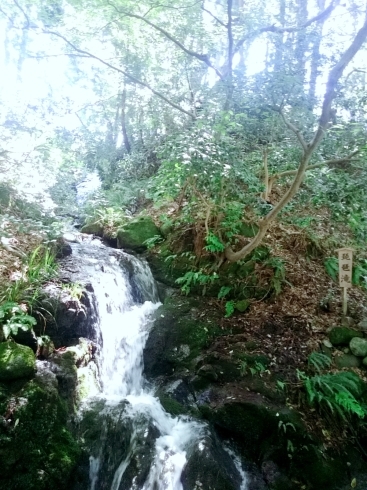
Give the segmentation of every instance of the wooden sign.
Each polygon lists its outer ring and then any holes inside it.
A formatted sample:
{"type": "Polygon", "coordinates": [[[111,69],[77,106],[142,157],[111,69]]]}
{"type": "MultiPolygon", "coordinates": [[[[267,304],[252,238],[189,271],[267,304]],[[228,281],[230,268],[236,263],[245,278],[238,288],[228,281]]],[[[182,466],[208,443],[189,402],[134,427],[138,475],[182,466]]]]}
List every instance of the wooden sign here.
{"type": "Polygon", "coordinates": [[[354,249],[348,247],[337,249],[339,261],[339,284],[343,289],[342,303],[343,305],[343,314],[346,315],[347,311],[347,289],[352,286],[352,277],[353,257],[353,253],[354,249]]]}

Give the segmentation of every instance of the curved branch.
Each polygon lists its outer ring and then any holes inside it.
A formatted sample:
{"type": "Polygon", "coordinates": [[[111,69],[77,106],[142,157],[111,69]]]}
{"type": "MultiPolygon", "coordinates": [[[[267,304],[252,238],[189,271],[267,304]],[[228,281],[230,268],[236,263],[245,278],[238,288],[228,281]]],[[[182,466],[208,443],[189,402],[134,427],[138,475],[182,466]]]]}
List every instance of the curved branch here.
{"type": "Polygon", "coordinates": [[[342,75],[344,70],[349,63],[365,42],[367,37],[367,12],[366,12],[364,24],[358,32],[352,43],[344,53],[339,61],[332,69],[329,74],[326,91],[324,97],[321,115],[319,121],[319,126],[310,144],[310,148],[313,152],[317,147],[321,141],[329,123],[331,106],[333,101],[336,96],[336,90],[338,82],[342,75]]]}
{"type": "MultiPolygon", "coordinates": [[[[318,164],[308,165],[305,171],[307,171],[323,167],[330,167],[336,165],[343,164],[351,162],[353,157],[359,153],[359,150],[356,150],[349,155],[343,158],[337,159],[333,159],[317,163],[318,164]]],[[[298,170],[294,169],[295,170],[289,170],[277,173],[272,175],[268,177],[268,183],[272,183],[281,178],[293,175],[296,175],[298,170]]]]}
{"type": "Polygon", "coordinates": [[[144,22],[148,25],[162,34],[187,54],[198,59],[203,62],[209,67],[213,69],[220,78],[222,78],[222,74],[216,69],[210,61],[208,55],[204,54],[198,53],[187,48],[179,41],[175,38],[167,31],[159,26],[155,24],[143,16],[122,10],[118,9],[113,3],[107,2],[107,4],[114,8],[118,13],[124,15],[128,17],[135,18],[144,22]]]}
{"type": "Polygon", "coordinates": [[[330,4],[324,11],[313,17],[301,25],[296,27],[278,27],[274,25],[267,26],[260,29],[255,33],[251,36],[245,36],[238,41],[234,49],[234,53],[235,55],[238,51],[246,41],[249,41],[262,34],[262,33],[269,32],[277,33],[281,34],[287,32],[297,32],[302,30],[308,27],[314,23],[321,21],[324,22],[331,14],[334,9],[340,4],[340,0],[333,0],[330,4]]]}
{"type": "Polygon", "coordinates": [[[290,202],[297,192],[303,180],[306,171],[310,168],[308,164],[313,154],[320,143],[327,129],[330,117],[330,112],[332,103],[336,95],[336,88],[339,80],[342,75],[344,70],[364,43],[367,37],[367,11],[364,24],[358,32],[351,44],[344,53],[334,67],[330,71],[321,114],[318,127],[310,144],[303,148],[303,154],[294,178],[289,188],[283,195],[279,201],[272,209],[259,223],[259,231],[252,241],[240,250],[235,253],[230,246],[225,249],[225,256],[230,261],[236,261],[242,259],[256,248],[262,241],[271,223],[276,217],[286,204],[290,202]]]}
{"type": "Polygon", "coordinates": [[[53,31],[41,30],[45,34],[53,35],[61,39],[70,46],[77,52],[88,57],[96,60],[100,62],[111,69],[120,73],[133,82],[144,87],[148,89],[155,95],[160,98],[172,107],[187,115],[191,118],[194,118],[194,115],[173,102],[166,97],[162,94],[154,89],[148,84],[138,79],[132,75],[117,67],[89,52],[81,49],[76,46],[66,38],[62,35],[53,31]]]}
{"type": "Polygon", "coordinates": [[[206,12],[213,18],[223,27],[226,29],[227,29],[228,25],[223,22],[219,19],[211,12],[204,7],[204,3],[202,3],[201,8],[202,10],[206,12]]]}
{"type": "Polygon", "coordinates": [[[286,119],[282,111],[280,109],[279,112],[282,118],[285,125],[293,132],[294,132],[302,147],[305,152],[307,149],[307,144],[301,133],[300,129],[299,129],[286,119]]]}

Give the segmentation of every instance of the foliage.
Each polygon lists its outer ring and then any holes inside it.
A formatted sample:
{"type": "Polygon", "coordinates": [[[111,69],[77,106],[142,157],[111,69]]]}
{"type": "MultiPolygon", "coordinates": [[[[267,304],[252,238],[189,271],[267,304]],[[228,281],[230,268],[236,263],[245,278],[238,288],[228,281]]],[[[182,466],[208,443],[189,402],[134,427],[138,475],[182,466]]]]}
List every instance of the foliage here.
{"type": "Polygon", "coordinates": [[[34,305],[39,295],[41,286],[48,280],[55,276],[57,268],[53,252],[47,247],[43,246],[39,246],[24,258],[21,271],[13,273],[12,281],[1,286],[0,293],[0,301],[11,302],[25,302],[31,307],[34,305]]]}
{"type": "Polygon", "coordinates": [[[214,272],[210,274],[205,273],[202,269],[198,271],[189,271],[183,276],[179,278],[175,281],[177,284],[182,285],[181,289],[185,294],[189,294],[190,290],[196,285],[200,285],[205,287],[205,286],[214,282],[219,279],[218,273],[214,272]]]}
{"type": "Polygon", "coordinates": [[[240,371],[242,376],[246,375],[248,370],[253,377],[256,373],[257,374],[261,376],[263,372],[269,372],[262,362],[258,361],[255,360],[254,364],[250,366],[246,360],[240,362],[240,371]]]}
{"type": "Polygon", "coordinates": [[[62,284],[61,287],[62,291],[66,292],[72,299],[79,301],[82,297],[84,292],[84,288],[82,284],[81,284],[77,282],[75,283],[70,283],[62,284]]]}
{"type": "Polygon", "coordinates": [[[269,266],[274,270],[273,275],[271,279],[271,287],[274,291],[276,296],[281,293],[282,285],[285,281],[285,265],[282,259],[276,257],[272,257],[264,260],[264,265],[269,266]]]}
{"type": "Polygon", "coordinates": [[[25,304],[19,304],[12,302],[8,301],[0,305],[0,322],[5,340],[11,335],[17,335],[19,329],[26,331],[31,329],[37,322],[35,318],[27,314],[27,308],[25,304]]]}
{"type": "Polygon", "coordinates": [[[323,370],[324,370],[330,367],[331,363],[331,358],[324,354],[319,352],[314,351],[309,355],[308,360],[308,366],[319,373],[323,370]]]}
{"type": "Polygon", "coordinates": [[[329,257],[325,259],[324,263],[326,271],[331,278],[335,281],[337,280],[337,276],[339,272],[339,265],[338,260],[334,257],[329,257]]]}
{"type": "Polygon", "coordinates": [[[354,372],[342,372],[326,374],[319,374],[313,377],[309,377],[303,373],[298,372],[299,377],[302,381],[306,389],[309,403],[323,409],[329,410],[332,414],[340,416],[342,419],[346,419],[349,415],[356,415],[360,418],[364,418],[367,413],[367,407],[361,400],[361,380],[354,372]]]}
{"type": "Polygon", "coordinates": [[[223,252],[224,248],[223,244],[220,240],[214,233],[210,232],[209,233],[205,239],[207,244],[204,248],[212,253],[216,253],[223,252]]]}
{"type": "Polygon", "coordinates": [[[232,301],[227,301],[225,305],[225,316],[226,318],[231,317],[235,310],[235,301],[231,300],[232,301]]]}
{"type": "Polygon", "coordinates": [[[87,215],[85,220],[87,224],[98,224],[109,229],[112,229],[120,226],[130,218],[125,212],[119,209],[111,207],[106,207],[102,206],[104,207],[99,207],[93,210],[91,214],[87,215]]]}
{"type": "Polygon", "coordinates": [[[156,235],[148,239],[143,242],[147,247],[148,249],[149,250],[153,248],[158,244],[163,241],[163,240],[162,236],[158,235],[156,235]]]}

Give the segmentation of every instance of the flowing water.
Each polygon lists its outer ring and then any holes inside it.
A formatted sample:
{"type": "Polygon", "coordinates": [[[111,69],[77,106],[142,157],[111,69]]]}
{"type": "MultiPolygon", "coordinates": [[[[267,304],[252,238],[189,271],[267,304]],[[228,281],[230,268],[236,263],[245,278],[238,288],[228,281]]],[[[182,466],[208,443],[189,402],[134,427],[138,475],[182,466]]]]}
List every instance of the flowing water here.
{"type": "MultiPolygon", "coordinates": [[[[88,243],[73,244],[73,256],[77,258],[80,269],[92,284],[97,305],[99,327],[103,345],[98,355],[99,362],[101,393],[97,396],[105,401],[103,410],[111,413],[125,401],[123,407],[125,417],[132,421],[130,444],[127,454],[115,467],[112,482],[108,487],[101,484],[101,467],[104,448],[108,441],[101,441],[100,449],[89,457],[89,489],[94,490],[105,488],[112,490],[182,490],[181,475],[187,460],[187,452],[205,435],[207,428],[206,424],[185,416],[173,417],[166,413],[143,377],[142,353],[152,322],[152,314],[160,306],[156,285],[147,264],[121,251],[114,250],[104,246],[99,240],[93,240],[88,243]],[[138,486],[136,476],[129,488],[119,486],[141,442],[138,436],[140,423],[143,418],[150,422],[154,428],[156,436],[151,454],[150,468],[144,478],[144,482],[138,486]]],[[[246,478],[242,471],[240,490],[246,490],[246,478]]],[[[143,435],[146,439],[148,432],[148,424],[143,435]]],[[[241,473],[239,462],[233,458],[241,473]]]]}

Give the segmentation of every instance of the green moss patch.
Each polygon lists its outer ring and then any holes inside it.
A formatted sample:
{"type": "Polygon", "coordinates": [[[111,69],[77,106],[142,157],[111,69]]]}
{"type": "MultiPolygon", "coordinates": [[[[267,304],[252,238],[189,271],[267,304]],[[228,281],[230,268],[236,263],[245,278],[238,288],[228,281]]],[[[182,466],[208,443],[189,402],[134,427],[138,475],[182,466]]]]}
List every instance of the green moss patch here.
{"type": "Polygon", "coordinates": [[[41,387],[36,379],[27,383],[21,391],[9,399],[7,406],[8,416],[11,421],[7,427],[0,429],[0,459],[2,463],[2,470],[0,474],[0,490],[18,490],[22,489],[33,490],[67,489],[69,476],[78,459],[79,449],[70,433],[66,428],[67,414],[65,406],[59,397],[56,390],[51,390],[41,387]]]}
{"type": "Polygon", "coordinates": [[[7,382],[22,378],[30,378],[34,376],[36,370],[35,363],[35,356],[31,348],[11,342],[0,343],[0,381],[7,382]]]}
{"type": "Polygon", "coordinates": [[[118,229],[117,236],[118,244],[119,248],[124,248],[139,251],[146,250],[147,247],[145,241],[161,234],[160,230],[149,216],[142,216],[133,220],[118,229]]]}

